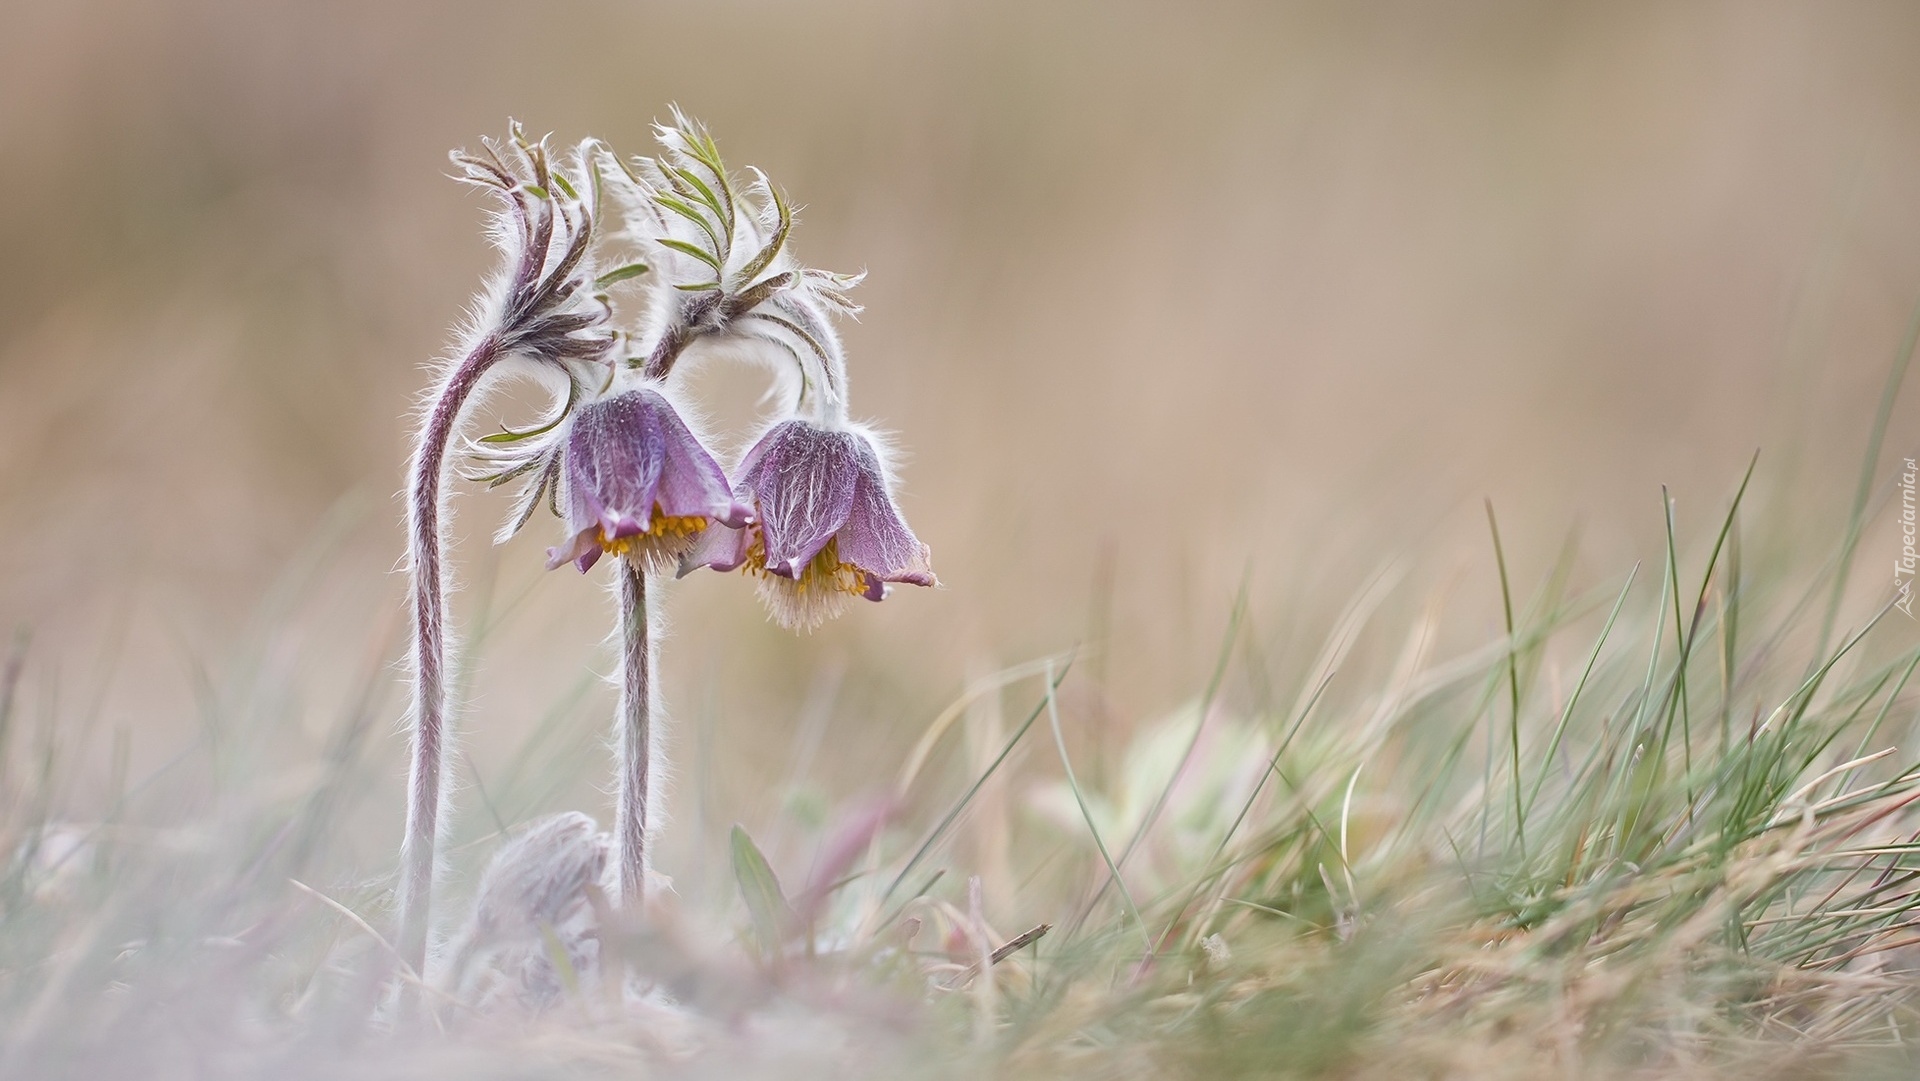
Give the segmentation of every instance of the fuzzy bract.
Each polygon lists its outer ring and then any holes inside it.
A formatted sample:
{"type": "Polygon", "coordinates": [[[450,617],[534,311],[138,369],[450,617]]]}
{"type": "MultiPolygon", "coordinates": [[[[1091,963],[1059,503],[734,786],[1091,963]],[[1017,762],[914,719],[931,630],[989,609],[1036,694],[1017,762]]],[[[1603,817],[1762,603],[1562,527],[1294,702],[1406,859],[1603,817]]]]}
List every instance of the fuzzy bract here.
{"type": "Polygon", "coordinates": [[[740,467],[737,494],[753,509],[753,521],[744,527],[708,530],[681,559],[681,575],[703,566],[725,571],[743,567],[760,579],[761,592],[776,621],[789,628],[812,628],[839,613],[851,595],[877,602],[885,597],[889,582],[934,586],[929,550],[906,524],[891,495],[889,479],[871,438],[858,431],[827,429],[799,419],[777,423],[751,449],[740,467]]]}
{"type": "Polygon", "coordinates": [[[713,523],[737,527],[746,524],[749,511],[734,498],[724,472],[663,395],[648,387],[640,387],[582,406],[569,419],[559,462],[560,495],[570,539],[562,546],[549,549],[549,570],[571,561],[584,573],[605,551],[624,556],[647,570],[671,564],[713,523]]]}
{"type": "Polygon", "coordinates": [[[569,811],[541,819],[499,848],[480,878],[470,919],[449,948],[449,962],[441,974],[442,985],[481,1015],[499,1012],[536,1013],[561,1003],[569,985],[596,974],[601,930],[591,893],[601,886],[611,841],[587,815],[569,811]]]}

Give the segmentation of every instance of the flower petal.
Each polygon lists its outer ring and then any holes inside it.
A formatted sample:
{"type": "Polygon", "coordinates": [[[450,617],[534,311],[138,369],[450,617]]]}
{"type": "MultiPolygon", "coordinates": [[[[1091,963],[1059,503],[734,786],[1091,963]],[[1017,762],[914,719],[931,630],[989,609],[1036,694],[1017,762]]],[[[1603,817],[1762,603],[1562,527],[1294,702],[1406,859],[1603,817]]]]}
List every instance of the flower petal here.
{"type": "Polygon", "coordinates": [[[750,541],[750,528],[733,528],[716,523],[703,531],[688,551],[681,556],[675,577],[683,577],[703,567],[709,567],[722,572],[735,570],[745,562],[750,541]]]}
{"type": "Polygon", "coordinates": [[[905,523],[890,494],[876,453],[864,438],[857,437],[859,456],[859,475],[850,512],[838,535],[838,552],[842,561],[853,565],[871,577],[864,595],[875,601],[885,595],[880,582],[904,582],[927,587],[936,584],[930,564],[930,552],[905,523]]]}
{"type": "Polygon", "coordinates": [[[659,509],[669,516],[704,517],[733,526],[745,525],[748,509],[736,501],[723,469],[694,435],[666,399],[651,390],[642,389],[633,393],[645,396],[655,413],[662,439],[663,465],[657,495],[659,509]]]}
{"type": "Polygon", "coordinates": [[[565,545],[548,548],[546,570],[553,570],[570,562],[578,564],[583,573],[596,561],[601,550],[597,538],[598,526],[593,526],[574,533],[565,545]]]}
{"type": "Polygon", "coordinates": [[[573,417],[567,439],[563,468],[568,528],[576,532],[592,527],[604,529],[610,537],[644,532],[649,525],[667,455],[663,424],[654,403],[664,401],[648,391],[633,391],[582,406],[573,417]]]}
{"type": "Polygon", "coordinates": [[[860,470],[856,435],[820,429],[795,419],[777,425],[753,448],[739,485],[753,500],[765,549],[768,572],[793,579],[831,540],[852,512],[860,470]]]}

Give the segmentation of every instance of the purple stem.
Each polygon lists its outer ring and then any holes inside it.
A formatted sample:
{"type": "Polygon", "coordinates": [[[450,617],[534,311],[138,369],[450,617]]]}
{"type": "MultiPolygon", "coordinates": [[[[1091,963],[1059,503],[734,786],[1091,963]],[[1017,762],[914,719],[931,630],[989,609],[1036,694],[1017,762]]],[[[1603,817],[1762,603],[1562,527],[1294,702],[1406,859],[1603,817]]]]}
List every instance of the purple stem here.
{"type": "Polygon", "coordinates": [[[504,354],[498,334],[482,339],[448,375],[422,428],[414,457],[409,494],[410,542],[414,621],[413,742],[399,895],[401,959],[419,976],[424,970],[442,793],[449,650],[445,627],[447,590],[443,565],[444,538],[441,518],[446,452],[465,404],[484,374],[504,354]]]}
{"type": "Polygon", "coordinates": [[[652,757],[651,720],[651,644],[649,640],[645,571],[626,558],[615,561],[620,578],[619,613],[621,635],[619,708],[616,729],[617,779],[615,839],[619,881],[618,905],[630,912],[639,912],[644,900],[652,757]]]}

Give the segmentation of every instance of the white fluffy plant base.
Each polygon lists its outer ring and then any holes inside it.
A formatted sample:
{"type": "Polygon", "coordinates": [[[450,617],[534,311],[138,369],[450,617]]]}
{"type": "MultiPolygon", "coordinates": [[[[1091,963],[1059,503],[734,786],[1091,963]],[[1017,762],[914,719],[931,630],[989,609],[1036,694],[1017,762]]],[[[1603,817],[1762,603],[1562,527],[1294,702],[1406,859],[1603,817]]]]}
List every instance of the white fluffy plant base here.
{"type": "Polygon", "coordinates": [[[541,1013],[562,1001],[569,992],[598,975],[601,929],[591,892],[603,879],[612,842],[592,818],[575,811],[542,818],[502,845],[483,872],[470,917],[449,948],[447,965],[437,982],[447,996],[474,1014],[541,1013]]]}

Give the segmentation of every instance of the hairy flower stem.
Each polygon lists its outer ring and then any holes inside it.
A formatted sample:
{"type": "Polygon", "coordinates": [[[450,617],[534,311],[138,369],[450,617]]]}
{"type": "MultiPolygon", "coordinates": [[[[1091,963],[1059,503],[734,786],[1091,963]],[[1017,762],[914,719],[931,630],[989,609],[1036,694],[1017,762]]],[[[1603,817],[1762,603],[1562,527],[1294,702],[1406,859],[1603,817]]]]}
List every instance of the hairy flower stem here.
{"type": "Polygon", "coordinates": [[[712,331],[714,326],[727,324],[734,316],[733,305],[718,291],[696,294],[684,301],[676,317],[653,348],[643,368],[645,377],[656,380],[665,380],[682,354],[695,340],[712,331]]]}
{"type": "Polygon", "coordinates": [[[702,337],[721,333],[793,280],[794,274],[782,273],[735,294],[728,294],[717,290],[694,294],[683,302],[677,316],[650,353],[643,367],[644,374],[650,379],[664,380],[688,347],[702,337]]]}
{"type": "Polygon", "coordinates": [[[620,579],[618,616],[621,630],[620,691],[616,738],[618,767],[615,842],[619,881],[618,904],[629,912],[640,911],[644,898],[652,756],[651,707],[651,648],[647,619],[646,571],[627,558],[615,561],[620,579]]]}
{"type": "Polygon", "coordinates": [[[445,541],[441,514],[447,450],[467,400],[489,368],[505,353],[498,335],[489,335],[478,343],[447,375],[417,439],[409,489],[410,551],[414,621],[412,750],[399,896],[400,926],[399,957],[420,976],[424,971],[443,784],[443,748],[448,707],[449,649],[445,627],[447,589],[444,559],[445,541]]]}

